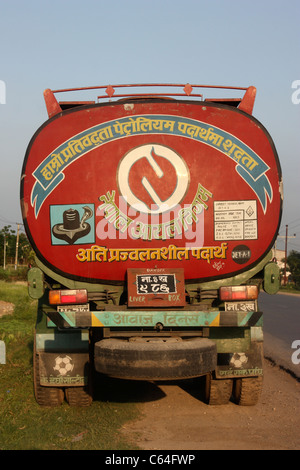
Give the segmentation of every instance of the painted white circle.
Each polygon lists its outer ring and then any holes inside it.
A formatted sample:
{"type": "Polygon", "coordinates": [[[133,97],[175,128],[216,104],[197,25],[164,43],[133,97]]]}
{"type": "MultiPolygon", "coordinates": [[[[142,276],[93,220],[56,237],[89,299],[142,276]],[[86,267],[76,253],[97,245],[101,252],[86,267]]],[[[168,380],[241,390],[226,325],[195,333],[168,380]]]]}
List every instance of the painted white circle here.
{"type": "Polygon", "coordinates": [[[146,144],[133,149],[124,156],[119,165],[117,173],[117,179],[120,193],[131,207],[140,212],[148,214],[157,214],[169,211],[180,203],[183,199],[187,191],[189,183],[189,171],[186,164],[180,155],[168,147],[156,144],[146,144]],[[153,153],[168,160],[174,168],[177,179],[175,188],[169,198],[162,202],[159,196],[145,176],[141,175],[141,182],[153,201],[157,209],[151,209],[141,200],[136,197],[129,185],[129,175],[133,165],[139,160],[146,157],[150,165],[158,178],[162,178],[164,174],[158,163],[152,155],[153,153]]]}

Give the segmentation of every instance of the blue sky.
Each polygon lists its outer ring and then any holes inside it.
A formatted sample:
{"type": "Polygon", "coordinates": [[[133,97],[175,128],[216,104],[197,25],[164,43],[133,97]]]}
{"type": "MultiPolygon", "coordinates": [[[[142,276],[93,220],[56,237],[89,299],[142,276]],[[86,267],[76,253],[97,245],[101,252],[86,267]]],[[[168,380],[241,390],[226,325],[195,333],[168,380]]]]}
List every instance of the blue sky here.
{"type": "MultiPolygon", "coordinates": [[[[300,104],[292,103],[292,83],[300,78],[300,4],[299,0],[164,0],[84,0],[0,0],[0,79],[6,85],[5,104],[0,104],[0,228],[10,223],[15,229],[17,222],[22,222],[19,204],[19,182],[23,159],[29,141],[35,131],[47,118],[42,92],[47,88],[62,88],[123,83],[191,83],[219,85],[257,86],[257,96],[253,114],[269,131],[275,143],[281,162],[284,180],[284,210],[280,234],[285,235],[285,224],[289,225],[289,235],[296,233],[297,237],[289,240],[288,248],[300,251],[300,131],[300,104]]],[[[279,239],[278,248],[284,248],[284,239],[279,239]]]]}

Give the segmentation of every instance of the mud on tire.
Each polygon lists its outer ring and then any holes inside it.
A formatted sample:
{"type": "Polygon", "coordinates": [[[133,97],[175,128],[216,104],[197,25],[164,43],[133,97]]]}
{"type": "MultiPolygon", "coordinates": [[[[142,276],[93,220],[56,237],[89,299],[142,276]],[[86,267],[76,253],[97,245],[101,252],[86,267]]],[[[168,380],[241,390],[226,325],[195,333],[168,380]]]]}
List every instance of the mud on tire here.
{"type": "Polygon", "coordinates": [[[243,406],[251,406],[256,405],[260,397],[262,390],[263,379],[262,375],[257,377],[247,377],[243,378],[235,379],[234,383],[233,392],[234,399],[237,404],[243,406]]]}
{"type": "Polygon", "coordinates": [[[89,387],[70,387],[65,389],[65,392],[66,400],[69,404],[71,406],[87,407],[90,406],[93,400],[91,390],[90,392],[89,387]]]}
{"type": "Polygon", "coordinates": [[[230,399],[232,394],[233,384],[233,379],[216,379],[213,374],[207,374],[206,378],[205,387],[205,400],[207,404],[212,405],[223,405],[228,403],[230,399]]]}

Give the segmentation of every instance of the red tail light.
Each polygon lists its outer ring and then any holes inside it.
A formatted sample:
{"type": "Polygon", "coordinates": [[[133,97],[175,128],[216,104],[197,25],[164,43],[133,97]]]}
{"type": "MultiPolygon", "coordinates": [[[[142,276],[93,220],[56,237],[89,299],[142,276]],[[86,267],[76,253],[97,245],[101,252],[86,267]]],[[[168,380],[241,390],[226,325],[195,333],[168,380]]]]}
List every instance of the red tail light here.
{"type": "Polygon", "coordinates": [[[257,299],[258,295],[258,290],[257,286],[251,285],[247,285],[249,286],[235,286],[221,287],[219,291],[219,295],[221,300],[225,301],[244,300],[253,300],[257,299]]]}
{"type": "Polygon", "coordinates": [[[88,299],[87,296],[87,290],[83,289],[79,290],[53,290],[49,292],[49,302],[51,305],[74,304],[82,304],[86,303],[88,299]]]}

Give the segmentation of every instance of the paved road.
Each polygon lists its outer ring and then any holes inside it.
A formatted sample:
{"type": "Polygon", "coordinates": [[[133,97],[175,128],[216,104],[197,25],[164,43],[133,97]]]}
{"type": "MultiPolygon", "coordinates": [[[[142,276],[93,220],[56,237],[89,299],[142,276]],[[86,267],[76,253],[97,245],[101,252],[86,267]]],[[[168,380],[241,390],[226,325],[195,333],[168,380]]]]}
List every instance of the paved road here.
{"type": "Polygon", "coordinates": [[[300,379],[300,295],[295,295],[277,294],[273,296],[263,293],[259,296],[259,306],[264,314],[264,344],[265,356],[273,360],[279,365],[292,372],[296,377],[300,379]],[[298,345],[293,342],[298,341],[298,345]],[[291,346],[294,343],[294,348],[291,346]]]}

